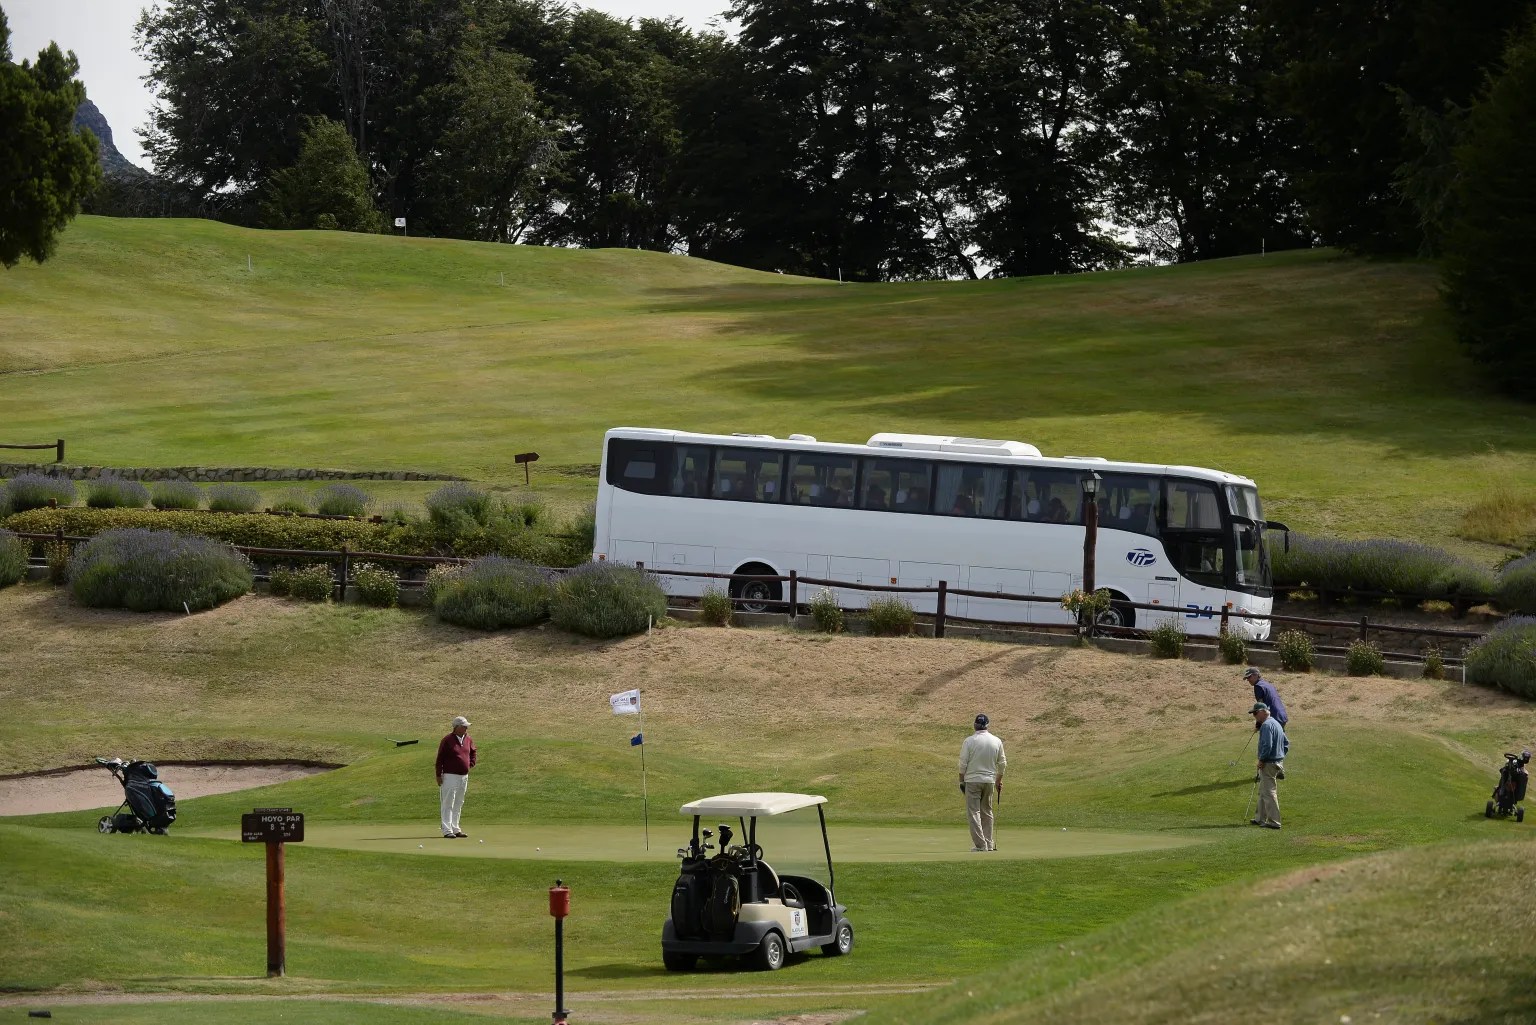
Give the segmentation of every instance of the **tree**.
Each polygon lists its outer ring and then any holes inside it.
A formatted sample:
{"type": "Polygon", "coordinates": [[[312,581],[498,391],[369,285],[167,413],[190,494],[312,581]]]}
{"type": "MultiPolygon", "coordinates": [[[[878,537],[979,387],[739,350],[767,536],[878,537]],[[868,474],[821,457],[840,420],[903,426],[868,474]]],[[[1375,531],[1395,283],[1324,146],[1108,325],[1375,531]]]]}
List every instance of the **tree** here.
{"type": "Polygon", "coordinates": [[[1366,253],[1415,253],[1424,245],[1417,210],[1405,200],[1398,179],[1403,168],[1414,163],[1423,145],[1403,112],[1408,104],[1439,114],[1449,107],[1469,107],[1510,34],[1530,12],[1531,0],[1487,0],[1469,5],[1461,0],[1258,0],[1257,6],[1283,69],[1276,83],[1276,98],[1291,120],[1292,145],[1284,168],[1296,182],[1309,223],[1326,242],[1366,253]]]}
{"type": "Polygon", "coordinates": [[[310,118],[303,135],[298,160],[294,165],[273,174],[263,205],[264,220],[269,227],[310,229],[319,228],[374,233],[382,231],[382,219],[373,202],[368,173],[344,125],[323,117],[310,118]]]}
{"type": "Polygon", "coordinates": [[[1502,72],[1493,80],[1485,98],[1471,112],[1465,139],[1455,152],[1458,173],[1444,245],[1444,284],[1459,338],[1476,361],[1484,365],[1503,389],[1527,399],[1536,399],[1536,295],[1530,284],[1536,277],[1536,251],[1530,242],[1536,235],[1536,137],[1530,129],[1536,122],[1536,26],[1535,22],[1508,48],[1502,72]]]}
{"type": "Polygon", "coordinates": [[[1127,15],[1125,52],[1109,94],[1117,134],[1125,143],[1113,171],[1118,216],[1142,232],[1144,242],[1160,250],[1171,240],[1173,257],[1181,262],[1306,245],[1300,207],[1280,169],[1284,150],[1279,134],[1281,121],[1268,99],[1266,85],[1274,71],[1273,60],[1247,0],[1131,0],[1122,6],[1127,15]]]}
{"type": "Polygon", "coordinates": [[[24,256],[40,264],[53,254],[60,234],[79,211],[82,202],[96,190],[101,178],[96,137],[87,130],[76,132],[72,126],[75,111],[85,98],[85,87],[75,78],[79,65],[73,53],[63,54],[53,42],[38,55],[37,63],[10,64],[9,28],[4,12],[0,9],[0,124],[5,126],[0,135],[0,265],[13,268],[24,256]]]}

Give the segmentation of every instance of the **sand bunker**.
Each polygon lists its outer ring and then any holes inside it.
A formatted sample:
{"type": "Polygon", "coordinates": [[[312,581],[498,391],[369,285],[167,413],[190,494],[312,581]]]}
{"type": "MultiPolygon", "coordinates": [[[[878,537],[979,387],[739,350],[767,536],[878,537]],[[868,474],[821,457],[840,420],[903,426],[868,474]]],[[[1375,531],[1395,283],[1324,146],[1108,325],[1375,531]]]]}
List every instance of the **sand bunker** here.
{"type": "MultiPolygon", "coordinates": [[[[0,780],[0,816],[26,815],[116,807],[123,799],[123,789],[105,767],[83,768],[0,780]]],[[[277,764],[239,764],[185,765],[158,763],[161,780],[182,800],[276,784],[328,771],[327,767],[293,763],[277,764]]]]}

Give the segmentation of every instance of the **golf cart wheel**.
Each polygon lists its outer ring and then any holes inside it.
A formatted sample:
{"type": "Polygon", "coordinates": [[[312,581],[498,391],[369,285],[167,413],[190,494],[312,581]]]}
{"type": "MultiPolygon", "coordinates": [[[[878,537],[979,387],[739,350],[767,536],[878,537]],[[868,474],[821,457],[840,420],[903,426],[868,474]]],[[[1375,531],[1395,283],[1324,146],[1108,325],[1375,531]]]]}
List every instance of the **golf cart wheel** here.
{"type": "Polygon", "coordinates": [[[683,972],[692,971],[697,965],[697,955],[666,951],[663,951],[662,959],[666,970],[676,972],[683,972]]]}
{"type": "Polygon", "coordinates": [[[1494,804],[1490,799],[1485,806],[1485,818],[1493,818],[1495,811],[1494,804]]]}
{"type": "Polygon", "coordinates": [[[1525,811],[1524,807],[1517,807],[1515,814],[1515,818],[1516,822],[1523,822],[1525,811]]]}
{"type": "Polygon", "coordinates": [[[109,834],[115,832],[115,828],[112,815],[104,815],[98,821],[98,831],[103,834],[109,834]]]}
{"type": "Polygon", "coordinates": [[[852,927],[844,921],[838,928],[834,941],[820,948],[823,954],[829,956],[843,956],[852,951],[854,941],[852,927]]]}
{"type": "Polygon", "coordinates": [[[785,961],[786,951],[783,939],[777,932],[770,931],[764,938],[758,948],[751,957],[753,967],[762,971],[775,971],[782,967],[785,961]]]}

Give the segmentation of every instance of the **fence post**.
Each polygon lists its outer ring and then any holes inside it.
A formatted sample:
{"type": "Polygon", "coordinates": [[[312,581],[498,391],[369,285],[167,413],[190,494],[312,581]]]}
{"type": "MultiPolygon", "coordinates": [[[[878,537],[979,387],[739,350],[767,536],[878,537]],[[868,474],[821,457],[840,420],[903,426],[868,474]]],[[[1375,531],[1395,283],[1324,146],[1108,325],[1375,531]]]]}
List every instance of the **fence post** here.
{"type": "Polygon", "coordinates": [[[1225,636],[1229,631],[1229,620],[1230,606],[1224,603],[1222,607],[1219,628],[1219,636],[1225,636]]]}
{"type": "Polygon", "coordinates": [[[56,463],[63,463],[65,459],[65,440],[61,438],[56,440],[56,463]]]}
{"type": "Polygon", "coordinates": [[[798,603],[798,570],[791,569],[789,573],[789,603],[788,614],[791,625],[795,623],[797,615],[798,603]]]}
{"type": "Polygon", "coordinates": [[[1362,615],[1359,625],[1359,639],[1362,643],[1367,640],[1368,628],[1368,620],[1366,616],[1362,615]]]}
{"type": "Polygon", "coordinates": [[[339,590],[338,602],[344,603],[346,599],[346,592],[350,571],[350,557],[347,544],[343,543],[340,550],[341,551],[340,578],[338,582],[339,590]]]}
{"type": "Polygon", "coordinates": [[[938,585],[934,626],[934,636],[936,639],[945,637],[947,594],[947,581],[941,580],[938,585]]]}

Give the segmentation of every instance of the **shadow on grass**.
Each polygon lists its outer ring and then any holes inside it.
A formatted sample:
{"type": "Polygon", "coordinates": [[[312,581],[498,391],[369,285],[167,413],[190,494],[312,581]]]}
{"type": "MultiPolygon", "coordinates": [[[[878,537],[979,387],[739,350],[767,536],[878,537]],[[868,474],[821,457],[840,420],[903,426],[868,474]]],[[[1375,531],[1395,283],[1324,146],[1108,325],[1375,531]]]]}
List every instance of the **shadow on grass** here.
{"type": "Polygon", "coordinates": [[[1191,786],[1178,790],[1155,793],[1148,796],[1156,798],[1188,796],[1198,794],[1251,786],[1253,785],[1253,780],[1249,778],[1191,786]]]}

